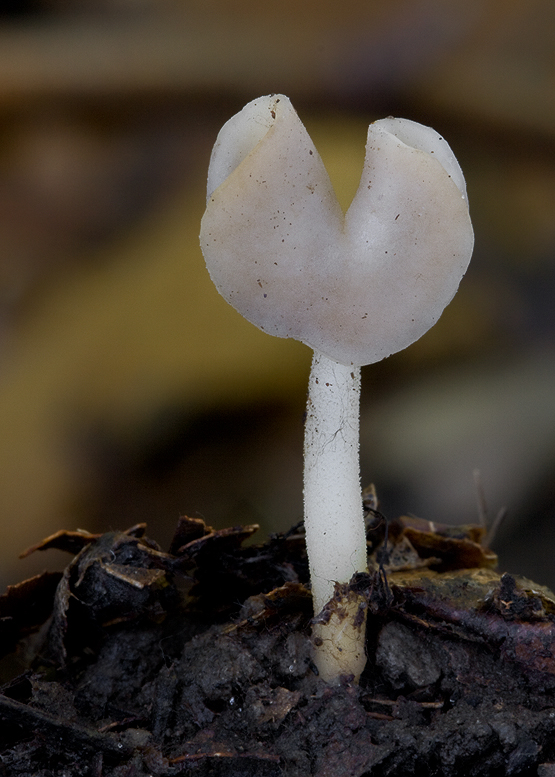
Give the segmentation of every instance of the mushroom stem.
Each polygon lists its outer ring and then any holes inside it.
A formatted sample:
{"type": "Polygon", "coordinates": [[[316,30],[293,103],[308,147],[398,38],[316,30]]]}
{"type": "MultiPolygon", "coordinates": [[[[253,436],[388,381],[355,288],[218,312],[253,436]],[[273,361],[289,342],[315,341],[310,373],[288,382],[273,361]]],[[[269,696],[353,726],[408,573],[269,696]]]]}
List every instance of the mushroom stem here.
{"type": "MultiPolygon", "coordinates": [[[[361,494],[359,456],[360,367],[340,364],[315,350],[310,374],[304,446],[304,495],[305,527],[315,616],[335,596],[335,583],[348,584],[354,573],[367,571],[366,539],[361,494]]],[[[359,597],[350,594],[338,599],[332,617],[325,623],[316,623],[314,627],[315,662],[322,677],[331,682],[342,674],[352,674],[358,679],[366,661],[364,653],[364,619],[359,616],[359,597]]]]}

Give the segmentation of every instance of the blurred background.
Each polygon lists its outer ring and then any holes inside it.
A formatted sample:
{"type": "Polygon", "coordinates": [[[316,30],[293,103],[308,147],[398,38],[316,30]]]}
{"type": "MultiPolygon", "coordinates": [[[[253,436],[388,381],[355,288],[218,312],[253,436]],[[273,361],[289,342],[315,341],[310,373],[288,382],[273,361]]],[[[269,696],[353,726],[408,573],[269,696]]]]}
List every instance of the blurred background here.
{"type": "Polygon", "coordinates": [[[45,568],[59,568],[67,559],[53,551],[18,561],[17,553],[60,528],[102,531],[147,521],[150,536],[167,545],[179,514],[201,516],[214,527],[260,521],[263,533],[286,529],[302,516],[302,423],[311,353],[304,345],[263,335],[225,304],[210,283],[197,242],[210,152],[220,126],[253,97],[278,91],[288,94],[315,140],[345,208],[358,185],[368,122],[392,114],[434,126],[449,141],[466,175],[476,238],[475,255],[459,292],[436,327],[406,351],[363,369],[362,480],[375,483],[386,515],[410,513],[448,524],[478,522],[474,469],[479,470],[491,517],[506,506],[509,515],[493,543],[503,567],[555,587],[555,305],[555,4],[550,0],[315,0],[270,2],[205,0],[9,0],[0,9],[0,586],[10,585],[45,568]]]}

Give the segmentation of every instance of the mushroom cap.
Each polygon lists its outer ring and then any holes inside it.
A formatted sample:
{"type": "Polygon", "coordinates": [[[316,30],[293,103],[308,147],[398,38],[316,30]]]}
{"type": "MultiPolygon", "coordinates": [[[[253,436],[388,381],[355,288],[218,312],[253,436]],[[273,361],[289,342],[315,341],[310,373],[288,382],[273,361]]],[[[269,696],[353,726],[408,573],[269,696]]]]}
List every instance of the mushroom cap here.
{"type": "Polygon", "coordinates": [[[201,225],[201,246],[211,278],[224,298],[251,322],[269,334],[298,339],[342,364],[370,364],[402,349],[421,337],[437,320],[454,295],[470,260],[474,241],[463,174],[449,145],[432,129],[405,119],[386,119],[370,124],[364,165],[358,190],[346,214],[341,210],[321,158],[287,97],[275,94],[254,100],[225,124],[217,138],[209,166],[207,207],[201,225]]]}

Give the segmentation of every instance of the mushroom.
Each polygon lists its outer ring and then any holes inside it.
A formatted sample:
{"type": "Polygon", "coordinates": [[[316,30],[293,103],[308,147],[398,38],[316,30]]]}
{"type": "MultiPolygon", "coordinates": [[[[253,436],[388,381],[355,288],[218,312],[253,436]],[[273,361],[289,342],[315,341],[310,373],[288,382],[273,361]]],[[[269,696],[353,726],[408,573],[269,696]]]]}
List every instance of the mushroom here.
{"type": "Polygon", "coordinates": [[[434,324],[455,293],[472,255],[473,237],[463,174],[450,147],[435,130],[408,120],[387,118],[369,126],[364,167],[359,187],[346,214],[342,212],[322,160],[287,96],[270,94],[250,102],[222,127],[212,152],[208,174],[207,206],[201,224],[201,246],[209,273],[221,295],[246,318],[268,334],[298,339],[314,349],[305,428],[304,517],[315,616],[334,598],[333,604],[313,625],[314,659],[321,676],[331,683],[348,674],[357,682],[366,662],[364,650],[365,602],[347,586],[353,575],[368,569],[359,470],[360,367],[380,360],[412,344],[434,324]]]}

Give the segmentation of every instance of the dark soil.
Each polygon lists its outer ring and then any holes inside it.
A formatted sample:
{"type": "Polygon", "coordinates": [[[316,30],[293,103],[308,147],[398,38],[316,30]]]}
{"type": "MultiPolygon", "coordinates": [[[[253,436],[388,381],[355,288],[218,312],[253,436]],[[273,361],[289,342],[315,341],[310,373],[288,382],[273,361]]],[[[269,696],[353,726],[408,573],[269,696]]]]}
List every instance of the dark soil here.
{"type": "Polygon", "coordinates": [[[368,529],[373,572],[351,581],[368,603],[367,667],[357,687],[348,676],[335,688],[320,680],[311,659],[311,604],[302,526],[261,545],[244,546],[254,527],[212,531],[197,519],[182,518],[168,553],[146,538],[142,524],[122,533],[60,532],[34,548],[60,547],[76,554],[63,574],[45,574],[10,588],[0,599],[0,644],[12,667],[14,649],[24,670],[3,683],[0,696],[0,775],[46,777],[173,777],[179,775],[235,777],[368,777],[377,775],[514,776],[555,774],[555,602],[547,589],[491,570],[496,557],[480,545],[480,529],[449,531],[402,520],[392,524],[386,547],[379,514],[368,529]]]}

